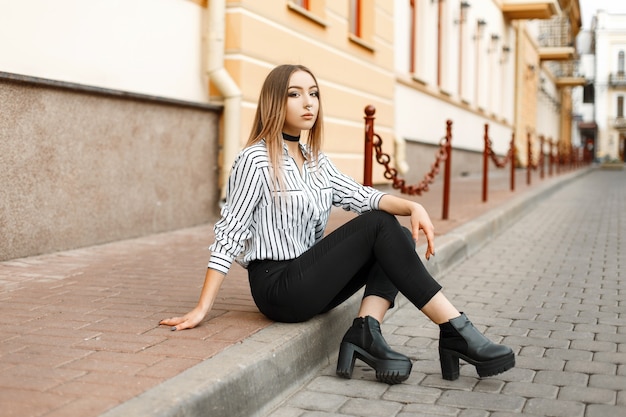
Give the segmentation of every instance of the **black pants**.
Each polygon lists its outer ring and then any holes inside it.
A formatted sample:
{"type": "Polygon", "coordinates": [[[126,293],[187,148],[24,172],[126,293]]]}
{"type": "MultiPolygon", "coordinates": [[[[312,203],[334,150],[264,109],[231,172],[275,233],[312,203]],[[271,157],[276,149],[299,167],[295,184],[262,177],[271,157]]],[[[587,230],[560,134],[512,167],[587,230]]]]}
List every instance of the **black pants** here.
{"type": "Polygon", "coordinates": [[[409,230],[401,226],[395,217],[382,211],[370,211],[353,219],[328,235],[296,259],[285,261],[253,261],[248,268],[249,280],[253,298],[260,311],[270,319],[282,322],[301,322],[328,311],[342,303],[365,285],[365,296],[374,295],[385,298],[393,304],[399,289],[419,310],[442,288],[427,271],[415,251],[415,245],[409,230]]]}

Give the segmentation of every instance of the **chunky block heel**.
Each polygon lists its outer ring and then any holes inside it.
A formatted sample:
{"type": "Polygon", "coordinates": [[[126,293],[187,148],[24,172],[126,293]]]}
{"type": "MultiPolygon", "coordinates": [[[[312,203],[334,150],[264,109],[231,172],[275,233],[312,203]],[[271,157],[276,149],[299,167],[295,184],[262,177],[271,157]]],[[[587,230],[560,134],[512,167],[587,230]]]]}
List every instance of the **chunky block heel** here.
{"type": "Polygon", "coordinates": [[[352,375],[356,359],[355,346],[349,343],[342,343],[340,348],[336,372],[338,376],[345,378],[350,379],[352,375]]]}
{"type": "Polygon", "coordinates": [[[459,358],[475,366],[479,377],[486,377],[496,375],[515,367],[515,355],[509,347],[493,343],[478,331],[463,313],[458,317],[440,325],[440,335],[439,348],[442,377],[447,380],[456,380],[459,376],[459,358]]]}
{"type": "Polygon", "coordinates": [[[448,380],[455,380],[459,378],[460,373],[460,369],[459,358],[455,356],[450,352],[439,348],[441,370],[443,379],[448,380]]]}
{"type": "Polygon", "coordinates": [[[337,376],[351,379],[355,362],[357,358],[376,370],[376,379],[387,384],[398,384],[409,378],[412,367],[412,363],[409,358],[390,349],[382,336],[378,322],[369,316],[365,318],[357,318],[342,340],[337,365],[337,376]]]}

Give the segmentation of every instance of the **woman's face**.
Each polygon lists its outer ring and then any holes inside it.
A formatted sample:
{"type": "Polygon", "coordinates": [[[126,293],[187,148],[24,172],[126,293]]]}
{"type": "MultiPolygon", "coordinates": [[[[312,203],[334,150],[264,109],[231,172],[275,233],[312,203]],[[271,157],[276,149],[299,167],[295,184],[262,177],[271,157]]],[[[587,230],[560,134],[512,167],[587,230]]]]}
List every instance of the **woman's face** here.
{"type": "Polygon", "coordinates": [[[299,136],[302,130],[310,130],[316,121],[319,109],[319,98],[318,87],[313,78],[308,72],[302,71],[296,71],[291,75],[288,88],[288,95],[285,121],[283,127],[283,132],[293,136],[299,136]]]}

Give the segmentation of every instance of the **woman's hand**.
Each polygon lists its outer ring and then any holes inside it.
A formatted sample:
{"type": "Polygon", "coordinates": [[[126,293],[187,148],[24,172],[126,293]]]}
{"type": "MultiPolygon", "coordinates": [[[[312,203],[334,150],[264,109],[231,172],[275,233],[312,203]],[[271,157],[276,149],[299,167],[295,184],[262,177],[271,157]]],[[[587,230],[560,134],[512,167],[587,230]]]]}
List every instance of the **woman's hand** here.
{"type": "Polygon", "coordinates": [[[190,329],[196,327],[204,318],[206,314],[201,308],[197,307],[185,315],[181,317],[177,317],[161,320],[159,324],[163,325],[172,326],[171,329],[173,331],[179,330],[190,329]]]}
{"type": "Polygon", "coordinates": [[[425,255],[426,259],[429,260],[431,255],[435,256],[434,241],[434,226],[427,212],[422,205],[416,203],[411,211],[410,218],[412,229],[412,234],[415,241],[417,243],[419,236],[419,231],[422,230],[426,236],[427,242],[427,249],[425,255]]]}
{"type": "Polygon", "coordinates": [[[224,274],[214,269],[207,268],[207,270],[199,301],[196,307],[184,316],[165,319],[161,320],[158,324],[172,326],[171,331],[195,328],[204,318],[211,309],[214,303],[225,276],[224,274]]]}
{"type": "Polygon", "coordinates": [[[425,256],[427,260],[435,254],[434,243],[434,226],[426,210],[421,204],[402,198],[390,194],[386,194],[381,199],[379,205],[379,209],[395,215],[410,216],[411,228],[412,236],[417,245],[419,237],[420,230],[424,231],[427,241],[427,248],[425,256]]]}

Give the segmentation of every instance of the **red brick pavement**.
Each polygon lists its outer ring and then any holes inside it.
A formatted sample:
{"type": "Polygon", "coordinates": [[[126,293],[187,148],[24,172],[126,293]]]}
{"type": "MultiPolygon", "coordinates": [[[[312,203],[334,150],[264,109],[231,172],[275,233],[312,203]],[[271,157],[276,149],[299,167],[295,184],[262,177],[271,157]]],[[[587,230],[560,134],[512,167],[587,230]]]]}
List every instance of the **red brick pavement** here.
{"type": "MultiPolygon", "coordinates": [[[[173,332],[158,323],[160,319],[185,313],[195,305],[204,276],[212,234],[212,224],[71,251],[0,262],[0,403],[3,417],[86,417],[95,416],[145,391],[193,366],[265,327],[272,323],[258,312],[251,299],[244,269],[235,265],[226,280],[213,310],[201,326],[191,331],[173,332]]],[[[421,203],[428,209],[437,231],[441,235],[539,184],[558,180],[558,175],[541,181],[535,173],[531,187],[526,185],[524,172],[519,171],[516,192],[509,192],[508,175],[498,172],[491,178],[489,203],[481,203],[481,177],[453,178],[449,220],[441,220],[442,188],[440,179],[424,196],[410,197],[421,203]]],[[[338,210],[332,213],[330,229],[345,221],[351,214],[338,210]]]]}

